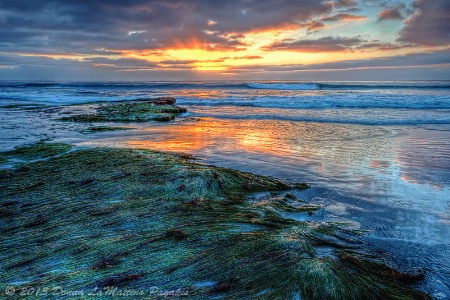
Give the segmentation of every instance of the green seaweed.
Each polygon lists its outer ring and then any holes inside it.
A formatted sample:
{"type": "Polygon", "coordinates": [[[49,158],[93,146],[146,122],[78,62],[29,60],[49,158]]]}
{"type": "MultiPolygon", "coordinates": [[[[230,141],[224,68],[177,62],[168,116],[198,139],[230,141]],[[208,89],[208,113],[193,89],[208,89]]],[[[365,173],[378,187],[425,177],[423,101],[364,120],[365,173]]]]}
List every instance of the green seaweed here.
{"type": "Polygon", "coordinates": [[[163,98],[149,99],[142,99],[126,101],[121,101],[97,105],[94,113],[72,115],[60,118],[59,120],[65,121],[82,122],[126,122],[169,121],[175,119],[176,114],[182,113],[187,111],[185,108],[174,105],[176,99],[167,97],[161,97],[163,98]]]}
{"type": "Polygon", "coordinates": [[[6,163],[8,160],[8,159],[0,154],[0,164],[6,163]]]}
{"type": "Polygon", "coordinates": [[[25,286],[62,286],[66,291],[114,286],[145,290],[155,286],[164,291],[185,289],[189,299],[201,299],[219,297],[234,299],[290,299],[298,295],[303,299],[430,299],[427,295],[414,289],[414,284],[423,277],[419,274],[403,273],[388,266],[376,257],[368,255],[358,237],[360,233],[332,223],[299,222],[282,216],[285,211],[301,212],[304,205],[320,208],[295,198],[289,184],[273,178],[195,163],[177,155],[141,150],[99,148],[74,151],[42,161],[33,162],[16,169],[0,170],[0,207],[1,223],[0,258],[2,262],[2,279],[0,291],[11,285],[19,289],[25,286]],[[263,200],[257,200],[258,192],[287,191],[267,195],[263,200]],[[197,285],[202,282],[213,282],[209,285],[197,285]]]}
{"type": "Polygon", "coordinates": [[[73,148],[70,145],[61,143],[49,143],[41,141],[37,143],[29,145],[18,147],[11,151],[4,152],[0,153],[1,157],[7,157],[23,159],[37,159],[49,157],[64,153],[69,151],[73,148]]]}
{"type": "Polygon", "coordinates": [[[135,129],[133,128],[127,127],[123,127],[105,126],[92,126],[87,128],[82,131],[84,133],[93,133],[100,132],[115,131],[128,130],[135,129]]]}
{"type": "Polygon", "coordinates": [[[302,189],[306,189],[310,188],[310,185],[304,182],[299,183],[295,184],[295,186],[294,187],[301,190],[302,189]]]}

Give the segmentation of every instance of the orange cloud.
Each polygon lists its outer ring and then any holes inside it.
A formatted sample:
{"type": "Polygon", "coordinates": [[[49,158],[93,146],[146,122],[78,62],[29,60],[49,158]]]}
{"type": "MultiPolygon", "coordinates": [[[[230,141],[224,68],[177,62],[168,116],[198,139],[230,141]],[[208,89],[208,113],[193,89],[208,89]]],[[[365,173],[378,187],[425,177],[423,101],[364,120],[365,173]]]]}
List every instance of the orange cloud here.
{"type": "Polygon", "coordinates": [[[212,20],[208,20],[207,23],[208,26],[211,26],[217,24],[217,21],[212,20]]]}
{"type": "Polygon", "coordinates": [[[248,55],[246,56],[236,57],[232,58],[235,60],[242,59],[250,60],[255,59],[261,59],[264,57],[257,55],[248,55]]]}
{"type": "Polygon", "coordinates": [[[311,21],[310,23],[306,24],[306,27],[308,31],[317,31],[324,28],[329,27],[322,22],[318,21],[311,21]]]}
{"type": "Polygon", "coordinates": [[[404,4],[400,4],[396,6],[385,10],[381,11],[378,16],[378,21],[388,20],[391,19],[391,20],[400,19],[400,20],[404,18],[400,10],[405,8],[405,6],[404,4]]]}
{"type": "Polygon", "coordinates": [[[366,16],[362,16],[349,14],[345,13],[340,13],[342,14],[337,14],[319,19],[324,22],[328,22],[347,21],[355,21],[366,20],[367,18],[366,16]]]}
{"type": "Polygon", "coordinates": [[[275,42],[270,45],[263,47],[262,46],[262,50],[267,51],[283,50],[288,51],[305,52],[309,53],[326,52],[339,52],[352,50],[352,48],[358,45],[363,42],[359,37],[353,38],[341,38],[325,37],[320,39],[312,40],[297,40],[287,39],[280,41],[275,42]]]}

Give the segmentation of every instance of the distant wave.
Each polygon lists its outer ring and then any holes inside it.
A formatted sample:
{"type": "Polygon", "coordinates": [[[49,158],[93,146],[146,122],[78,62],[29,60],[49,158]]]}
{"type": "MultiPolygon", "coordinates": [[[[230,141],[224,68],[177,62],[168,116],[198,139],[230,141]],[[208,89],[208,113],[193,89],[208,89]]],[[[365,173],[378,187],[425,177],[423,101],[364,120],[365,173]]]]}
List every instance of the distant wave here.
{"type": "Polygon", "coordinates": [[[248,88],[244,83],[240,82],[109,82],[87,83],[78,83],[67,83],[63,85],[71,88],[89,88],[112,89],[145,89],[143,90],[152,89],[162,89],[166,90],[177,89],[184,89],[188,90],[193,89],[231,89],[248,88]]]}
{"type": "Polygon", "coordinates": [[[348,83],[346,84],[319,84],[321,89],[339,89],[350,90],[373,89],[450,89],[450,84],[446,83],[427,84],[419,83],[415,83],[403,84],[399,83],[385,84],[376,83],[358,84],[348,83]]]}
{"type": "Polygon", "coordinates": [[[60,85],[58,83],[48,82],[30,82],[22,85],[22,86],[29,87],[47,87],[60,85]]]}
{"type": "Polygon", "coordinates": [[[199,117],[218,117],[222,119],[252,120],[277,120],[299,122],[329,123],[340,124],[365,125],[384,125],[388,126],[415,125],[450,125],[450,119],[431,119],[423,118],[419,119],[415,118],[393,119],[385,118],[387,119],[359,118],[344,118],[325,116],[327,117],[318,117],[302,115],[295,116],[293,115],[278,115],[280,114],[272,115],[268,114],[250,115],[242,115],[224,114],[219,116],[212,114],[212,115],[205,113],[197,113],[192,116],[199,117]]]}
{"type": "Polygon", "coordinates": [[[260,89],[265,89],[284,90],[316,90],[321,88],[319,84],[313,83],[247,83],[246,85],[251,88],[260,89]]]}
{"type": "Polygon", "coordinates": [[[104,94],[104,92],[88,91],[77,91],[74,93],[81,94],[86,94],[99,95],[104,94]]]}
{"type": "Polygon", "coordinates": [[[25,88],[30,88],[37,87],[35,88],[48,87],[52,87],[60,85],[59,83],[47,82],[28,82],[26,83],[19,82],[15,83],[4,83],[0,84],[0,86],[5,87],[25,88]]]}
{"type": "Polygon", "coordinates": [[[299,109],[371,109],[375,108],[380,109],[398,109],[425,110],[450,109],[450,100],[438,98],[434,99],[413,96],[391,97],[386,99],[366,97],[358,97],[357,99],[345,97],[338,97],[332,96],[330,97],[309,97],[305,98],[295,97],[260,97],[251,99],[233,98],[232,97],[221,99],[204,99],[188,98],[180,99],[179,103],[184,105],[209,106],[228,106],[264,108],[299,109]]]}
{"type": "Polygon", "coordinates": [[[22,88],[33,89],[50,88],[82,90],[90,89],[111,90],[137,90],[141,89],[146,90],[175,90],[184,89],[188,90],[205,89],[222,89],[227,90],[231,89],[244,90],[248,89],[273,90],[354,90],[379,89],[450,89],[450,81],[423,81],[419,82],[409,81],[387,82],[380,81],[376,82],[304,82],[282,81],[273,82],[265,81],[246,82],[238,81],[203,81],[181,82],[160,82],[156,81],[152,82],[57,82],[0,81],[0,88],[22,88]]]}
{"type": "Polygon", "coordinates": [[[383,83],[379,82],[355,83],[350,82],[346,83],[299,83],[291,82],[269,83],[258,83],[248,83],[245,85],[249,88],[256,89],[281,90],[353,90],[376,89],[450,89],[450,84],[447,82],[426,83],[420,82],[409,82],[406,84],[402,82],[383,83]]]}

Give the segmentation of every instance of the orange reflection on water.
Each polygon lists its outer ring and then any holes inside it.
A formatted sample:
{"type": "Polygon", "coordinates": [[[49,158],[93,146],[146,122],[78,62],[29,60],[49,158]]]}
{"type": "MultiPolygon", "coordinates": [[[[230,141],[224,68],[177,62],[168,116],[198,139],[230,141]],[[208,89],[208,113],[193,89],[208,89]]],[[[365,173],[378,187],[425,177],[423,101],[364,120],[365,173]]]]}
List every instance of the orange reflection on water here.
{"type": "Polygon", "coordinates": [[[387,168],[391,167],[391,163],[388,161],[375,160],[371,160],[370,165],[371,168],[387,168]]]}
{"type": "Polygon", "coordinates": [[[190,152],[200,154],[206,151],[210,148],[219,148],[225,152],[237,152],[242,151],[262,153],[279,156],[291,155],[294,150],[289,148],[285,141],[279,137],[280,131],[271,126],[265,126],[264,123],[252,121],[244,122],[238,122],[226,121],[215,119],[202,119],[198,122],[193,120],[176,122],[169,126],[159,127],[161,126],[149,127],[143,129],[146,133],[143,138],[127,140],[128,146],[135,148],[145,148],[163,151],[184,152],[190,152]]]}
{"type": "Polygon", "coordinates": [[[408,182],[412,184],[418,184],[420,183],[416,180],[409,178],[405,175],[402,175],[401,178],[403,181],[408,182]]]}
{"type": "MultiPolygon", "coordinates": [[[[240,120],[208,118],[200,119],[179,119],[175,122],[157,126],[150,124],[141,128],[140,133],[129,137],[125,142],[127,147],[153,149],[161,151],[186,152],[193,154],[209,154],[213,152],[229,155],[246,152],[264,154],[268,156],[285,158],[294,161],[303,161],[330,162],[341,165],[343,169],[352,166],[367,167],[371,161],[373,166],[390,168],[386,162],[392,155],[389,141],[378,139],[374,142],[368,143],[366,139],[367,129],[345,125],[327,124],[301,123],[276,120],[240,120]]],[[[384,135],[385,131],[374,128],[373,135],[384,135]]]]}

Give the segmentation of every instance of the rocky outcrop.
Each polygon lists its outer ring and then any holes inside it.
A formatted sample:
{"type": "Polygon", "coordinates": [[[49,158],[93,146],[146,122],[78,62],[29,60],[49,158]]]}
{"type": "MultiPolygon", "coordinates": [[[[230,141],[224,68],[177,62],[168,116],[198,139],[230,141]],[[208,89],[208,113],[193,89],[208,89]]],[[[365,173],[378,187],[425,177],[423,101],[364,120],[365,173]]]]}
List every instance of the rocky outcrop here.
{"type": "Polygon", "coordinates": [[[84,122],[136,122],[159,121],[169,121],[174,119],[177,114],[187,112],[186,108],[180,107],[175,105],[176,99],[172,97],[159,97],[157,98],[142,98],[134,100],[129,100],[113,102],[98,105],[93,108],[94,112],[86,114],[69,114],[71,115],[58,119],[63,121],[84,122]]]}

